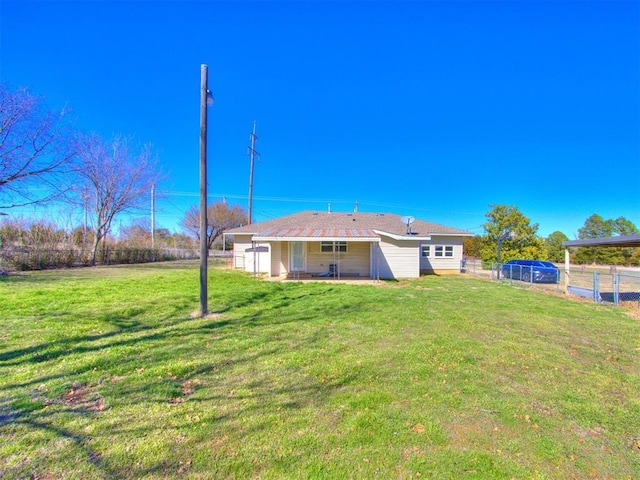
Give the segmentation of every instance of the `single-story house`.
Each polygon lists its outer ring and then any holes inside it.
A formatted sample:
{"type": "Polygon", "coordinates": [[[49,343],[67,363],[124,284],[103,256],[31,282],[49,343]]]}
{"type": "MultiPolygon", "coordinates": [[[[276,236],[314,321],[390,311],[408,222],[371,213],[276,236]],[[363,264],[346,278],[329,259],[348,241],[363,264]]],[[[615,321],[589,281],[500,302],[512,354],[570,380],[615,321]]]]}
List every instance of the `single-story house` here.
{"type": "Polygon", "coordinates": [[[225,232],[225,237],[231,236],[234,242],[233,255],[234,267],[255,273],[293,278],[318,277],[356,277],[392,279],[415,278],[427,273],[459,273],[463,256],[463,239],[474,235],[463,230],[388,213],[348,213],[304,211],[288,216],[231,229],[225,232]]]}

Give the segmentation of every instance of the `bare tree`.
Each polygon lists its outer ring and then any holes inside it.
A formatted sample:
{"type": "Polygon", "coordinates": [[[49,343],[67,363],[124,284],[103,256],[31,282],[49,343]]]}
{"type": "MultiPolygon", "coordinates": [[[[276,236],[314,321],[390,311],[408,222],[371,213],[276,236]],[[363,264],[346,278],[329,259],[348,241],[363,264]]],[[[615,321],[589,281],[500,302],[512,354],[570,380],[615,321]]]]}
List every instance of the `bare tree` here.
{"type": "MultiPolygon", "coordinates": [[[[229,207],[225,202],[215,202],[207,206],[207,248],[211,249],[214,242],[226,230],[247,224],[247,215],[244,209],[237,205],[229,207]]],[[[200,211],[198,207],[192,206],[187,211],[180,224],[185,230],[192,234],[199,240],[200,238],[200,211]]]]}
{"type": "Polygon", "coordinates": [[[120,227],[119,237],[119,241],[124,243],[126,245],[136,247],[145,247],[149,248],[151,244],[152,231],[151,230],[150,221],[148,217],[142,217],[140,218],[132,219],[128,225],[120,227]]]}
{"type": "Polygon", "coordinates": [[[0,88],[0,208],[9,208],[45,202],[61,193],[61,176],[64,172],[64,168],[74,155],[70,133],[70,129],[64,110],[58,114],[44,110],[41,98],[33,96],[24,88],[12,91],[2,82],[0,88]]]}
{"type": "Polygon", "coordinates": [[[12,217],[4,216],[0,218],[0,248],[18,247],[23,246],[26,244],[28,236],[28,222],[24,218],[12,216],[12,217]]]}
{"type": "Polygon", "coordinates": [[[47,220],[36,220],[29,223],[27,233],[28,244],[38,255],[41,250],[56,250],[64,240],[65,234],[64,230],[60,229],[59,226],[52,222],[47,220]]]}
{"type": "Polygon", "coordinates": [[[134,147],[130,138],[117,136],[109,143],[104,142],[99,136],[92,134],[80,138],[78,142],[78,153],[75,170],[79,181],[78,192],[88,200],[88,206],[95,235],[92,244],[90,264],[95,265],[96,255],[99,244],[111,230],[114,217],[125,212],[132,213],[148,207],[149,195],[152,186],[161,180],[161,175],[157,167],[156,160],[149,146],[134,147]]]}

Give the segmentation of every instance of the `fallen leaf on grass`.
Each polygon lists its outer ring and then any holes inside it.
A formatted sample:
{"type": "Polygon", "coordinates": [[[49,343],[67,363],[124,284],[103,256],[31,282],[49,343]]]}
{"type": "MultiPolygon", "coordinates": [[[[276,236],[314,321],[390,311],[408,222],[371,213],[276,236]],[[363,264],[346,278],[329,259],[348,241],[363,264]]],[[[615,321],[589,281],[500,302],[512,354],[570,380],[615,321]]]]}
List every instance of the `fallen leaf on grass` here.
{"type": "Polygon", "coordinates": [[[423,424],[419,423],[418,423],[413,426],[412,431],[415,433],[421,434],[425,432],[425,428],[423,424]]]}

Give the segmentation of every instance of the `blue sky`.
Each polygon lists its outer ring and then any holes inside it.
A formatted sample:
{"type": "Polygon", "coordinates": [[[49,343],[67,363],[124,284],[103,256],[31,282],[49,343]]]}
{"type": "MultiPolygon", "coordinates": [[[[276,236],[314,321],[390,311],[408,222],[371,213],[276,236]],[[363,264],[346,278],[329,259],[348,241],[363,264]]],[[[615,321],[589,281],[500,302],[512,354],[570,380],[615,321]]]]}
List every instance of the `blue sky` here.
{"type": "Polygon", "coordinates": [[[636,1],[282,1],[4,1],[0,1],[0,78],[13,86],[27,86],[54,107],[71,106],[79,127],[109,137],[116,133],[133,134],[138,141],[152,143],[169,178],[158,188],[166,193],[158,203],[157,225],[175,230],[187,207],[198,202],[200,64],[209,66],[209,86],[217,102],[209,110],[209,201],[223,199],[247,207],[249,175],[248,138],[255,120],[261,160],[254,165],[254,222],[304,210],[353,211],[393,212],[480,233],[491,204],[515,205],[538,226],[540,236],[559,230],[572,238],[593,212],[610,219],[623,216],[640,226],[640,2],[636,1]]]}

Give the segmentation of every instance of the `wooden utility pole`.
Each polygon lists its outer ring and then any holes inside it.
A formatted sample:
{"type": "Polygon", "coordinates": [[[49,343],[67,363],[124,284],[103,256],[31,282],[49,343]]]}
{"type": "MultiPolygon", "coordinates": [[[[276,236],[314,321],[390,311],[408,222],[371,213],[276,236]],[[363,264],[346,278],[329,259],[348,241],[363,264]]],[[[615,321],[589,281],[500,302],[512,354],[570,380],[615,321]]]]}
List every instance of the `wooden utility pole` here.
{"type": "Polygon", "coordinates": [[[207,103],[209,91],[208,90],[208,66],[202,63],[201,68],[200,123],[200,315],[205,316],[208,310],[208,287],[207,283],[208,277],[207,267],[208,257],[207,232],[207,225],[208,221],[207,216],[207,103]]]}
{"type": "Polygon", "coordinates": [[[155,249],[155,184],[153,184],[151,188],[151,246],[152,250],[155,249]]]}
{"type": "Polygon", "coordinates": [[[250,157],[250,170],[249,183],[248,206],[248,224],[252,224],[252,203],[253,181],[254,164],[255,156],[260,155],[255,149],[255,143],[258,137],[256,135],[256,122],[254,120],[253,131],[250,135],[251,144],[248,149],[250,157]]]}
{"type": "Polygon", "coordinates": [[[84,192],[83,190],[82,197],[83,195],[84,213],[83,238],[83,254],[86,247],[87,234],[88,222],[88,195],[85,190],[84,192]]]}

